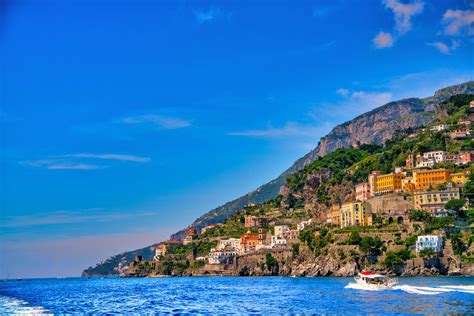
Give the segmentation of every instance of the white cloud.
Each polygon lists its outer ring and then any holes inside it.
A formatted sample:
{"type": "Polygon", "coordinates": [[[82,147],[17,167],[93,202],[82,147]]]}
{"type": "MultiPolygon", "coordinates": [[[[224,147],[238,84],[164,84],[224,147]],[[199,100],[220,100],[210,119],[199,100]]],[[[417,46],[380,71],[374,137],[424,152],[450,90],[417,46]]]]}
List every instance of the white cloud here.
{"type": "Polygon", "coordinates": [[[394,40],[393,36],[389,33],[383,32],[379,32],[373,39],[373,43],[376,48],[384,48],[391,47],[393,46],[394,40]]]}
{"type": "Polygon", "coordinates": [[[456,36],[465,33],[470,36],[474,35],[474,30],[472,26],[474,22],[474,10],[447,10],[444,14],[441,22],[444,26],[444,30],[443,30],[446,35],[456,36]]]}
{"type": "Polygon", "coordinates": [[[347,96],[350,92],[349,90],[344,88],[341,88],[337,90],[336,89],[336,93],[343,96],[347,96]]]}
{"type": "Polygon", "coordinates": [[[108,166],[86,163],[83,160],[91,159],[110,160],[127,161],[141,163],[146,163],[151,161],[152,158],[132,155],[110,154],[77,153],[78,154],[66,154],[52,157],[47,159],[31,160],[20,161],[19,164],[39,168],[44,168],[52,170],[93,170],[106,168],[108,166]]]}
{"type": "Polygon", "coordinates": [[[105,166],[96,165],[64,160],[60,159],[41,159],[39,160],[30,160],[20,161],[19,164],[33,167],[44,168],[52,170],[93,170],[105,168],[105,166]]]}
{"type": "Polygon", "coordinates": [[[69,154],[63,155],[63,157],[78,158],[89,158],[96,159],[111,160],[128,161],[142,163],[146,163],[151,161],[151,159],[152,158],[133,155],[113,154],[102,154],[82,153],[79,153],[75,154],[69,154]]]}
{"type": "Polygon", "coordinates": [[[310,125],[304,125],[299,123],[293,122],[289,122],[281,127],[277,127],[269,126],[263,129],[256,129],[241,131],[232,132],[228,135],[237,136],[241,136],[261,138],[269,138],[292,137],[299,137],[303,136],[314,137],[320,134],[323,128],[310,125]]]}
{"type": "Polygon", "coordinates": [[[440,41],[429,43],[426,45],[432,46],[439,50],[441,53],[449,55],[449,54],[455,50],[461,45],[461,41],[457,40],[452,40],[450,46],[440,41]]]}
{"type": "Polygon", "coordinates": [[[396,31],[400,34],[404,34],[412,29],[412,23],[411,21],[412,17],[422,12],[424,7],[424,2],[419,1],[415,1],[411,3],[403,3],[397,0],[386,0],[385,7],[392,10],[394,14],[395,20],[395,27],[396,31]]]}
{"type": "Polygon", "coordinates": [[[226,17],[228,20],[231,16],[231,12],[225,12],[219,8],[211,7],[209,9],[205,10],[196,10],[194,13],[196,21],[200,24],[210,23],[211,22],[216,19],[220,17],[226,17]]]}
{"type": "Polygon", "coordinates": [[[169,117],[160,115],[150,114],[146,114],[144,115],[124,117],[119,121],[125,124],[152,124],[160,128],[165,129],[176,129],[189,127],[191,125],[190,121],[178,118],[169,117]]]}

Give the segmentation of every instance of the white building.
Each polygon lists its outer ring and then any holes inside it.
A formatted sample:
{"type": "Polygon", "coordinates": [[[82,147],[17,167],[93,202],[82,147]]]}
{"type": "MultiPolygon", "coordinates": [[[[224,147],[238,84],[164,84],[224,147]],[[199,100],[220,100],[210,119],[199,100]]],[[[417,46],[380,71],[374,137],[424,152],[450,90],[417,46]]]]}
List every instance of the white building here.
{"type": "Polygon", "coordinates": [[[281,246],[285,246],[287,244],[287,240],[281,236],[277,235],[273,235],[271,239],[271,247],[273,248],[281,246]]]}
{"type": "Polygon", "coordinates": [[[439,124],[441,125],[436,125],[430,128],[430,131],[439,131],[437,132],[448,130],[449,126],[445,124],[439,124]]]}
{"type": "Polygon", "coordinates": [[[283,237],[285,233],[285,232],[289,231],[289,227],[286,225],[276,225],[274,228],[274,232],[275,236],[278,236],[283,237]]]}
{"type": "Polygon", "coordinates": [[[423,153],[423,157],[425,161],[432,161],[436,164],[438,163],[442,163],[446,161],[446,158],[447,152],[441,151],[430,151],[432,152],[427,152],[423,153]]]}
{"type": "Polygon", "coordinates": [[[223,239],[219,240],[217,246],[216,245],[216,250],[222,250],[228,248],[239,249],[240,247],[240,238],[230,238],[228,239],[223,239]]]}
{"type": "Polygon", "coordinates": [[[308,219],[310,220],[299,222],[301,223],[297,224],[297,230],[300,231],[304,229],[304,228],[308,226],[312,223],[312,219],[308,219]]]}
{"type": "Polygon", "coordinates": [[[443,248],[443,240],[441,236],[437,235],[421,235],[423,236],[418,236],[418,238],[416,244],[416,252],[419,252],[425,249],[431,249],[435,252],[441,252],[443,248]]]}
{"type": "Polygon", "coordinates": [[[220,251],[213,248],[209,253],[208,256],[208,263],[211,264],[224,264],[229,263],[231,258],[232,258],[238,255],[236,250],[228,251],[220,251]]]}

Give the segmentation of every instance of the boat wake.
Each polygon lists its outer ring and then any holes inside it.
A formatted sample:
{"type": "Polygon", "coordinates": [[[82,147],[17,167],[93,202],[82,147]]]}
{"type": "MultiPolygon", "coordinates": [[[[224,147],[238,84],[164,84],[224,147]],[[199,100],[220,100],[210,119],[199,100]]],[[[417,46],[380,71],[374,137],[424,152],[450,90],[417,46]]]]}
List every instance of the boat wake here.
{"type": "Polygon", "coordinates": [[[1,313],[19,315],[25,314],[26,315],[36,315],[51,314],[49,311],[42,307],[38,306],[31,306],[26,302],[15,298],[4,296],[0,296],[0,309],[1,313]]]}
{"type": "MultiPolygon", "coordinates": [[[[396,285],[389,290],[400,290],[409,293],[413,294],[428,295],[436,295],[444,293],[453,292],[460,292],[474,294],[474,285],[449,285],[434,287],[417,286],[407,285],[396,285]]],[[[372,289],[356,283],[349,283],[345,288],[351,289],[373,291],[377,291],[376,289],[372,289]]]]}

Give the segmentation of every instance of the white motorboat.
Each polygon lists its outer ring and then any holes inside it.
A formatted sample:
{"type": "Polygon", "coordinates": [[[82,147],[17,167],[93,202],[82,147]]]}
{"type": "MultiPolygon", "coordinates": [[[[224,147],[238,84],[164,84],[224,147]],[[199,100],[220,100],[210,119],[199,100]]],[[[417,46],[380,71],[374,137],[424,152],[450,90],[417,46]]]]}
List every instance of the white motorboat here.
{"type": "Polygon", "coordinates": [[[391,289],[394,285],[398,284],[398,279],[389,277],[372,272],[368,271],[362,271],[356,276],[354,278],[357,283],[358,284],[368,289],[373,290],[380,290],[391,289]]]}

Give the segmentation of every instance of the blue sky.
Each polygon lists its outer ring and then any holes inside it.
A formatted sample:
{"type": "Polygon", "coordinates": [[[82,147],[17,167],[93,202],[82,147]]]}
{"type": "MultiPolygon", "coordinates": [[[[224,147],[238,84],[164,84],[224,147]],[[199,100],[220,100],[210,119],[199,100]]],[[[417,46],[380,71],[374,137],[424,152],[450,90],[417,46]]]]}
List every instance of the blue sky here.
{"type": "Polygon", "coordinates": [[[316,146],[319,139],[335,125],[392,100],[408,97],[425,97],[444,86],[471,80],[473,67],[474,5],[466,1],[275,1],[59,1],[7,1],[0,8],[0,44],[2,71],[0,122],[2,135],[1,162],[0,275],[15,277],[62,276],[79,275],[82,269],[116,253],[145,246],[164,239],[210,209],[239,196],[276,177],[294,161],[316,146]]]}

